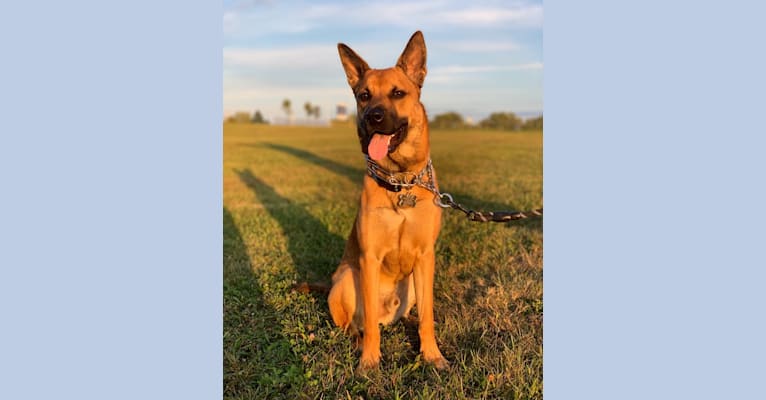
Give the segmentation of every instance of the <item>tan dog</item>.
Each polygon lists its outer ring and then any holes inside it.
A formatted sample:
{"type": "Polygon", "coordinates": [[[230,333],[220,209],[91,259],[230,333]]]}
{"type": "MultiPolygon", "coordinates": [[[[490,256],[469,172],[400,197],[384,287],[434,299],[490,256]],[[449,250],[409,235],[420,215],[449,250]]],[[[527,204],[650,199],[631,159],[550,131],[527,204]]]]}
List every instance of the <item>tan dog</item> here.
{"type": "Polygon", "coordinates": [[[359,368],[363,371],[378,366],[380,359],[380,333],[378,324],[389,324],[408,314],[412,306],[416,304],[419,321],[420,350],[424,359],[441,369],[449,366],[436,344],[433,315],[434,245],[440,229],[441,209],[435,205],[433,192],[422,186],[411,186],[412,182],[419,182],[436,189],[436,182],[430,161],[429,134],[425,110],[420,101],[420,92],[426,73],[426,48],[422,33],[418,31],[410,39],[394,68],[372,70],[365,61],[343,43],[338,44],[340,59],[357,102],[357,129],[362,151],[368,158],[368,174],[364,179],[360,207],[340,264],[333,276],[333,284],[328,300],[333,321],[349,333],[356,335],[362,334],[362,352],[359,368]]]}

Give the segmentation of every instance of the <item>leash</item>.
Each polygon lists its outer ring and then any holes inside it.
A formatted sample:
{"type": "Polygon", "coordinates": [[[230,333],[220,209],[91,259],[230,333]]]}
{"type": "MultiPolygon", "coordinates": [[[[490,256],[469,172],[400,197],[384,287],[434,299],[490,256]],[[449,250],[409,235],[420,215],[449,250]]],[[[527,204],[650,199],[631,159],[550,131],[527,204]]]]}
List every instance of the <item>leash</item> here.
{"type": "Polygon", "coordinates": [[[467,218],[472,221],[479,222],[507,222],[530,218],[531,217],[540,217],[544,214],[542,208],[526,211],[479,211],[467,209],[460,204],[455,202],[450,193],[439,193],[438,190],[434,192],[435,196],[434,201],[439,207],[446,208],[452,208],[461,211],[466,214],[467,218]]]}
{"type": "Polygon", "coordinates": [[[465,213],[468,219],[475,222],[507,222],[542,216],[543,212],[542,208],[525,211],[479,211],[468,209],[455,201],[450,193],[441,193],[434,184],[432,160],[429,158],[426,166],[418,173],[407,172],[391,173],[366,156],[368,174],[382,187],[391,192],[400,192],[403,188],[408,192],[399,195],[398,207],[415,207],[415,198],[409,191],[412,187],[417,186],[427,189],[434,194],[434,204],[442,208],[451,208],[465,213]]]}

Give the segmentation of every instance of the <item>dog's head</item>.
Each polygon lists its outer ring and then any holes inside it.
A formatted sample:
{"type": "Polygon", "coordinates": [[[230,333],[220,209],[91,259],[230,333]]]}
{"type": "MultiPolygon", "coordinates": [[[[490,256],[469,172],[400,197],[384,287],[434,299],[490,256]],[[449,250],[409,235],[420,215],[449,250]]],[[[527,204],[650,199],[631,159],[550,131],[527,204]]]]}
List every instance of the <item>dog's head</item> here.
{"type": "Polygon", "coordinates": [[[386,69],[371,69],[366,62],[345,44],[339,43],[338,48],[342,65],[357,102],[357,130],[363,153],[378,161],[388,156],[399,165],[420,161],[415,159],[419,153],[424,158],[423,147],[427,145],[427,118],[420,100],[420,91],[426,75],[426,49],[423,34],[419,31],[413,34],[394,67],[386,69]]]}

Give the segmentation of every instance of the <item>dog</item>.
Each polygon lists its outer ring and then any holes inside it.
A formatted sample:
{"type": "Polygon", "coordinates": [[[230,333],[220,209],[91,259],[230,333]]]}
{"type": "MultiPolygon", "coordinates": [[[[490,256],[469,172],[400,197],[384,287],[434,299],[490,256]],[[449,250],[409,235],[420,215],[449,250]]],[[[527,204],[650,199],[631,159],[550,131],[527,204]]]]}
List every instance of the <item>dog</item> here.
{"type": "Polygon", "coordinates": [[[390,324],[409,314],[412,307],[417,304],[420,349],[423,359],[439,369],[447,368],[449,364],[438,348],[435,337],[433,310],[433,288],[435,264],[434,245],[441,227],[441,209],[433,202],[438,189],[430,158],[428,120],[420,96],[426,73],[426,47],[422,33],[418,31],[413,34],[394,67],[383,69],[373,69],[349,47],[342,43],[338,44],[340,59],[357,104],[357,132],[362,152],[368,161],[368,173],[364,178],[360,206],[340,263],[333,276],[328,301],[331,316],[335,324],[356,337],[362,349],[358,370],[362,372],[379,367],[380,359],[380,324],[390,324]]]}

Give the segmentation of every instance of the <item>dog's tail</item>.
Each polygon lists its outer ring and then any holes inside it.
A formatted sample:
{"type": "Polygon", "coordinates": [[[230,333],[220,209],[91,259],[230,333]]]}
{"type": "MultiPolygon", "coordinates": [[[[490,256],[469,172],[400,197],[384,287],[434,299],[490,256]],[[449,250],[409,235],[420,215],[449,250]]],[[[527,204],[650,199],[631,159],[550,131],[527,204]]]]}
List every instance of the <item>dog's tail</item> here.
{"type": "Polygon", "coordinates": [[[329,295],[331,287],[324,283],[314,283],[302,282],[294,285],[292,287],[293,290],[304,294],[313,293],[317,293],[325,295],[329,295]]]}

